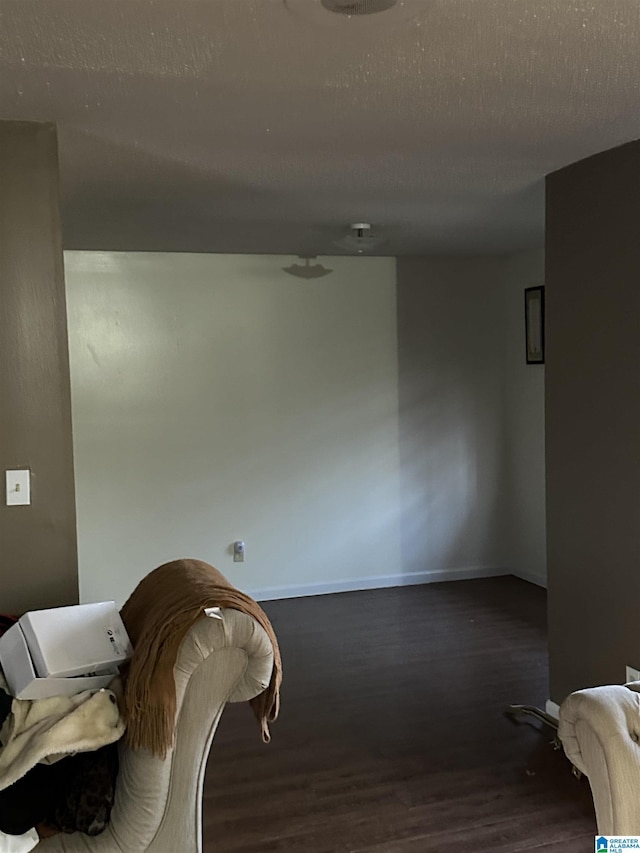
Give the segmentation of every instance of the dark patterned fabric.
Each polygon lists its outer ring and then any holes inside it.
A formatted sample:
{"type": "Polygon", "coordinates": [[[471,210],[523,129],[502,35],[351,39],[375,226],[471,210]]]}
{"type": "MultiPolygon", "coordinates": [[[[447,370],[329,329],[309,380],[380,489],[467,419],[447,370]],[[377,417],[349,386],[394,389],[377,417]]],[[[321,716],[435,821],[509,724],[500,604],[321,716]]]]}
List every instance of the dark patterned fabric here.
{"type": "Polygon", "coordinates": [[[115,795],[115,785],[119,767],[117,744],[111,744],[94,752],[80,753],[66,760],[71,766],[64,795],[59,798],[52,815],[45,821],[50,825],[67,833],[78,831],[91,836],[100,835],[109,823],[115,795]]]}
{"type": "Polygon", "coordinates": [[[93,752],[81,753],[65,758],[52,765],[38,764],[22,778],[7,788],[0,792],[0,830],[8,834],[19,835],[42,823],[67,833],[79,831],[89,835],[98,835],[105,829],[109,821],[114,799],[116,778],[118,770],[118,755],[117,744],[112,744],[93,752]]]}

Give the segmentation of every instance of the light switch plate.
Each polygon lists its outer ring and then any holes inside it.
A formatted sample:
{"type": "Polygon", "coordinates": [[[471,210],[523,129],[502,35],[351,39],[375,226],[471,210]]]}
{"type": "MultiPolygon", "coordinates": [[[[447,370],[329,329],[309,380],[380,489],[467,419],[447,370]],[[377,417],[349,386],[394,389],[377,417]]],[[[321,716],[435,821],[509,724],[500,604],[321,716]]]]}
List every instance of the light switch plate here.
{"type": "Polygon", "coordinates": [[[22,469],[18,470],[6,470],[6,506],[26,505],[30,505],[31,501],[30,496],[30,469],[22,469]]]}

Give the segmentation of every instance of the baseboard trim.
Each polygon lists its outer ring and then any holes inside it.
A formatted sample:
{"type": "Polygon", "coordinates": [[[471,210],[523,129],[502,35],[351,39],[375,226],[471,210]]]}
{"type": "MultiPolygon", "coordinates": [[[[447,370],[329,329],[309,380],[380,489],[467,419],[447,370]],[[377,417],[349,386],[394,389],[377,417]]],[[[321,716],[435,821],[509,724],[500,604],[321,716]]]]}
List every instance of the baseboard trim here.
{"type": "Polygon", "coordinates": [[[503,576],[510,573],[508,569],[484,567],[464,567],[449,569],[352,579],[300,585],[289,585],[248,589],[248,594],[258,601],[263,601],[321,595],[372,589],[408,586],[450,581],[503,576]]]}
{"type": "Polygon", "coordinates": [[[520,570],[516,571],[512,570],[511,573],[514,576],[545,589],[547,588],[547,582],[545,578],[532,572],[529,572],[525,570],[520,570]]]}
{"type": "Polygon", "coordinates": [[[545,707],[546,713],[557,720],[559,717],[559,705],[551,700],[549,698],[546,702],[545,707]]]}

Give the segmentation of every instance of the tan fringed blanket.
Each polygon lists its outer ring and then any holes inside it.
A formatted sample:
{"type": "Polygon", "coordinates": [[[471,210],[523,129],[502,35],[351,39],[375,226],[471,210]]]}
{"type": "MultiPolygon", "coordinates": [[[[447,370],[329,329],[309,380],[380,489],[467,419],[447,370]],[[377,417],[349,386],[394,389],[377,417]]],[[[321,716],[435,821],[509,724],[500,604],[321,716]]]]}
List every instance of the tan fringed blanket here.
{"type": "Polygon", "coordinates": [[[173,744],[176,708],[176,697],[173,670],[181,642],[195,621],[204,616],[204,607],[219,607],[236,609],[253,617],[267,632],[274,649],[274,666],[269,686],[264,692],[250,701],[261,728],[263,741],[270,742],[269,723],[278,717],[282,666],[277,639],[267,616],[252,598],[233,587],[219,571],[207,563],[192,559],[181,559],[164,564],[153,571],[140,582],[120,612],[134,647],[134,654],[125,676],[126,741],[133,748],[143,748],[163,757],[173,744]]]}

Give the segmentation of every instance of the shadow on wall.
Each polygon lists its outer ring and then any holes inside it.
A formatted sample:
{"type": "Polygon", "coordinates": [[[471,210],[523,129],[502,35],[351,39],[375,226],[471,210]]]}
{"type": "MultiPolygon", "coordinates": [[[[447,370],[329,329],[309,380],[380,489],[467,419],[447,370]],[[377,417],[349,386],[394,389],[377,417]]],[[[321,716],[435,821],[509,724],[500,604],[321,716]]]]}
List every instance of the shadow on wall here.
{"type": "Polygon", "coordinates": [[[470,575],[500,574],[504,572],[506,544],[505,508],[503,504],[504,456],[501,447],[500,414],[498,408],[461,382],[443,380],[424,388],[402,407],[400,448],[401,458],[402,557],[406,573],[444,573],[443,578],[470,575]]]}

